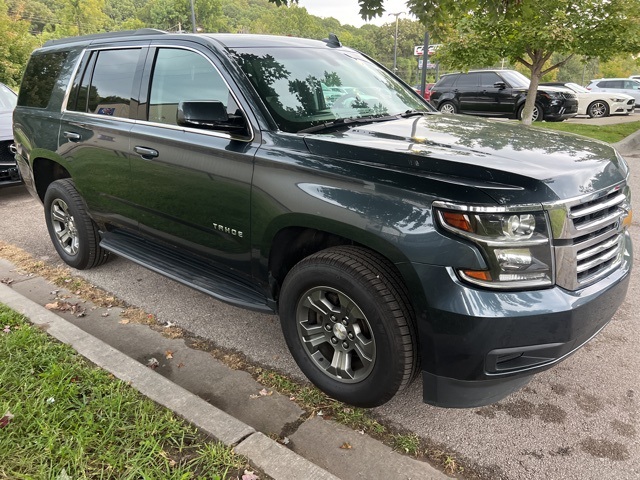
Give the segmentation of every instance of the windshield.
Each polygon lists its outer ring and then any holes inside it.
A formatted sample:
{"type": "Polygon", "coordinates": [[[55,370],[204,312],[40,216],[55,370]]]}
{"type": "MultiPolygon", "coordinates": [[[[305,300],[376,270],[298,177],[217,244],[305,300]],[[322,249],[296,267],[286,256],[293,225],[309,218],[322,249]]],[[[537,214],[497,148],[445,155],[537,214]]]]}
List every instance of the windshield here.
{"type": "Polygon", "coordinates": [[[500,75],[514,88],[523,88],[528,89],[530,85],[530,81],[527,77],[520,73],[516,71],[508,70],[503,70],[505,71],[500,71],[500,75]]]}
{"type": "Polygon", "coordinates": [[[303,48],[238,48],[230,51],[251,82],[281,130],[294,133],[321,124],[348,119],[378,118],[397,115],[413,111],[429,112],[433,111],[412,92],[386,72],[358,53],[347,49],[303,48]]]}
{"type": "Polygon", "coordinates": [[[17,96],[11,89],[4,85],[0,83],[0,110],[5,111],[11,111],[15,108],[17,101],[17,96]]]}
{"type": "Polygon", "coordinates": [[[564,85],[577,93],[589,93],[589,90],[577,84],[573,83],[567,83],[564,85]]]}

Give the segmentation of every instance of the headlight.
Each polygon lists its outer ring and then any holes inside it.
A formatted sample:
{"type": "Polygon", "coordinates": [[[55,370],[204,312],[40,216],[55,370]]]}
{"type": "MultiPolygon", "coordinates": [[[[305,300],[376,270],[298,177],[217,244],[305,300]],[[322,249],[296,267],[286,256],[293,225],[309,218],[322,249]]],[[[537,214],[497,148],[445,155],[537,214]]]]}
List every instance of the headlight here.
{"type": "Polygon", "coordinates": [[[624,103],[626,100],[622,98],[611,98],[609,99],[611,102],[620,103],[624,103]]]}
{"type": "Polygon", "coordinates": [[[473,242],[480,248],[488,268],[484,270],[458,269],[457,272],[462,280],[489,288],[514,289],[551,286],[554,282],[553,259],[547,216],[543,211],[516,212],[505,210],[490,212],[485,209],[462,206],[447,205],[434,207],[439,226],[452,233],[465,238],[473,242]]]}

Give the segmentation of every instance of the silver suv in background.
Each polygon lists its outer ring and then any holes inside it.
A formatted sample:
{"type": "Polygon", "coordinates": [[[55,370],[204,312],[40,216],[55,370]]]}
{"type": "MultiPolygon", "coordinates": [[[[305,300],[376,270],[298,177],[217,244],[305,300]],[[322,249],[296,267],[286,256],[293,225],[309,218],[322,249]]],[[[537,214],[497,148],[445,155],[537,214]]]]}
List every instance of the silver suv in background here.
{"type": "Polygon", "coordinates": [[[636,107],[637,109],[640,102],[640,80],[628,78],[605,78],[593,80],[586,87],[588,90],[596,92],[600,91],[605,92],[621,93],[633,96],[636,100],[636,107]]]}

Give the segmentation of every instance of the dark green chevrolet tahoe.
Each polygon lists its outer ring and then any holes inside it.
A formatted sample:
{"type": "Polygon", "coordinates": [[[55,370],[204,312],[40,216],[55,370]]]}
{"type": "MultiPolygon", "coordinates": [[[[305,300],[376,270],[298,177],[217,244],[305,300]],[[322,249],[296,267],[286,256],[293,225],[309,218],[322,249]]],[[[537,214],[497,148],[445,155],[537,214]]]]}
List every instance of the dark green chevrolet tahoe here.
{"type": "Polygon", "coordinates": [[[26,69],[14,118],[16,159],[27,187],[44,205],[46,221],[55,248],[66,263],[79,270],[99,266],[115,253],[230,304],[279,315],[291,354],[309,379],[332,397],[357,406],[380,406],[421,374],[424,402],[445,407],[472,407],[498,401],[585,344],[605,326],[625,298],[631,266],[629,167],[612,147],[596,141],[500,122],[438,113],[396,77],[367,56],[341,45],[333,34],[323,41],[255,35],[189,35],[140,30],[51,41],[33,53],[26,69]]]}

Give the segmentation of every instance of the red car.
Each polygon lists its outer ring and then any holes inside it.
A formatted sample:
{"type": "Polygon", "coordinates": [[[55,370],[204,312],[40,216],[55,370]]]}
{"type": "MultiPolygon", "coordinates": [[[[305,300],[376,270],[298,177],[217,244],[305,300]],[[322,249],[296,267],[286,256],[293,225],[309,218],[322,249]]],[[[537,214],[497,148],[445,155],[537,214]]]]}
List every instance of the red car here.
{"type": "MultiPolygon", "coordinates": [[[[425,86],[424,99],[428,101],[430,100],[430,93],[432,86],[433,88],[434,83],[426,83],[425,86]]],[[[421,89],[421,85],[417,85],[413,87],[416,92],[416,93],[420,94],[421,89]]]]}

